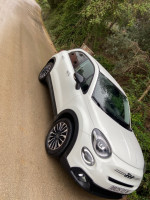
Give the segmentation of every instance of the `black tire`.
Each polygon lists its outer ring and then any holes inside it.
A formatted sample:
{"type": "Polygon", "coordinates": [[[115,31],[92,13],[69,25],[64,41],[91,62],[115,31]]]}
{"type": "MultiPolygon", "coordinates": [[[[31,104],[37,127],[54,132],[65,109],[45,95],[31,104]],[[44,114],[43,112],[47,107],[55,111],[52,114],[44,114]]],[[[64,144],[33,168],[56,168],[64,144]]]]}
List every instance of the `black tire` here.
{"type": "Polygon", "coordinates": [[[53,156],[58,157],[64,152],[69,143],[73,132],[72,128],[72,124],[70,120],[67,118],[63,118],[54,122],[51,128],[48,133],[46,138],[45,143],[46,150],[48,154],[53,156]]]}
{"type": "Polygon", "coordinates": [[[48,63],[47,63],[43,69],[41,71],[38,78],[40,82],[44,83],[48,74],[52,69],[53,65],[54,64],[50,62],[48,63]]]}

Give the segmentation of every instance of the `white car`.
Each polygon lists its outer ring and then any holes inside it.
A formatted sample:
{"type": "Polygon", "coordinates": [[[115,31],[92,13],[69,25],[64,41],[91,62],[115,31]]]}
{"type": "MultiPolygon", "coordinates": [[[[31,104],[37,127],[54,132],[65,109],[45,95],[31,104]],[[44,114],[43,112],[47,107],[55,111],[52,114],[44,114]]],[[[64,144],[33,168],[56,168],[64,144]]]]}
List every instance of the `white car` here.
{"type": "Polygon", "coordinates": [[[114,199],[121,199],[124,195],[129,194],[136,190],[139,186],[143,177],[144,165],[144,158],[140,147],[131,127],[129,103],[126,94],[120,86],[110,74],[90,55],[82,49],[74,49],[67,51],[62,51],[53,56],[39,74],[39,80],[42,82],[46,82],[49,87],[52,101],[52,105],[55,117],[55,120],[48,133],[45,144],[47,153],[54,156],[60,157],[61,161],[69,171],[78,184],[86,190],[99,196],[114,199]]]}

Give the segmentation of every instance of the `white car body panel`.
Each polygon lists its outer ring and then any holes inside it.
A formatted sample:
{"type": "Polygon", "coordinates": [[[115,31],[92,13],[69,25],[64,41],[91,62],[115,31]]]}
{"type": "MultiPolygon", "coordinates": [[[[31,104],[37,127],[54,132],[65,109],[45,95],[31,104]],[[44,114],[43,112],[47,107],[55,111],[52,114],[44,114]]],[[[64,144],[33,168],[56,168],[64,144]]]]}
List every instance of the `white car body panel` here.
{"type": "Polygon", "coordinates": [[[141,149],[133,132],[128,130],[121,126],[110,117],[102,110],[99,108],[98,110],[97,107],[98,107],[94,102],[93,100],[89,101],[88,102],[89,106],[88,107],[89,111],[91,114],[91,116],[94,126],[95,127],[99,128],[105,135],[108,140],[109,141],[112,148],[113,153],[115,154],[122,160],[136,168],[143,169],[144,163],[143,155],[141,149]]]}
{"type": "Polygon", "coordinates": [[[75,81],[73,78],[74,71],[73,68],[74,67],[70,68],[71,62],[69,59],[69,57],[64,54],[69,54],[66,52],[61,52],[58,56],[58,54],[54,57],[56,57],[56,61],[54,69],[51,72],[51,77],[53,85],[54,92],[57,108],[58,113],[63,109],[64,105],[71,101],[72,98],[76,95],[77,95],[77,91],[73,88],[75,88],[75,81]],[[70,92],[71,91],[73,92],[70,92]]]}

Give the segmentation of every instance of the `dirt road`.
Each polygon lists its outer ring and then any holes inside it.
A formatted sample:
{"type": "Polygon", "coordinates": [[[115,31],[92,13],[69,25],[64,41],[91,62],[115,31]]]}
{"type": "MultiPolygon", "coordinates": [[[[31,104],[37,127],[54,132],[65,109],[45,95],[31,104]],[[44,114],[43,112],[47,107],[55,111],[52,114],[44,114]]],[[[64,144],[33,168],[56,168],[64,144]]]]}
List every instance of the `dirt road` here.
{"type": "Polygon", "coordinates": [[[52,110],[49,98],[49,94],[47,88],[40,84],[38,80],[38,75],[42,67],[55,52],[55,49],[50,40],[43,27],[40,15],[40,9],[34,0],[0,0],[0,95],[0,179],[0,200],[72,200],[98,200],[99,198],[89,194],[80,188],[64,170],[58,161],[47,156],[44,146],[45,137],[52,121],[52,110]]]}

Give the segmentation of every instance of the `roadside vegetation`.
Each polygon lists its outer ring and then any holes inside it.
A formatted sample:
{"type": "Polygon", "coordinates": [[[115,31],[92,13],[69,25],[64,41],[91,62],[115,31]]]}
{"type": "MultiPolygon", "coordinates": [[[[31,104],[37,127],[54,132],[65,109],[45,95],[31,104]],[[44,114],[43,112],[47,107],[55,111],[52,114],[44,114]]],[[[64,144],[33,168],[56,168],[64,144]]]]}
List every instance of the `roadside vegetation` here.
{"type": "Polygon", "coordinates": [[[142,148],[146,163],[146,172],[140,188],[135,192],[127,197],[130,200],[150,200],[150,0],[70,0],[36,0],[42,6],[42,14],[45,25],[58,51],[62,49],[67,49],[79,47],[84,43],[85,43],[92,49],[95,54],[95,58],[116,78],[127,94],[130,102],[132,117],[132,127],[142,148]]]}

